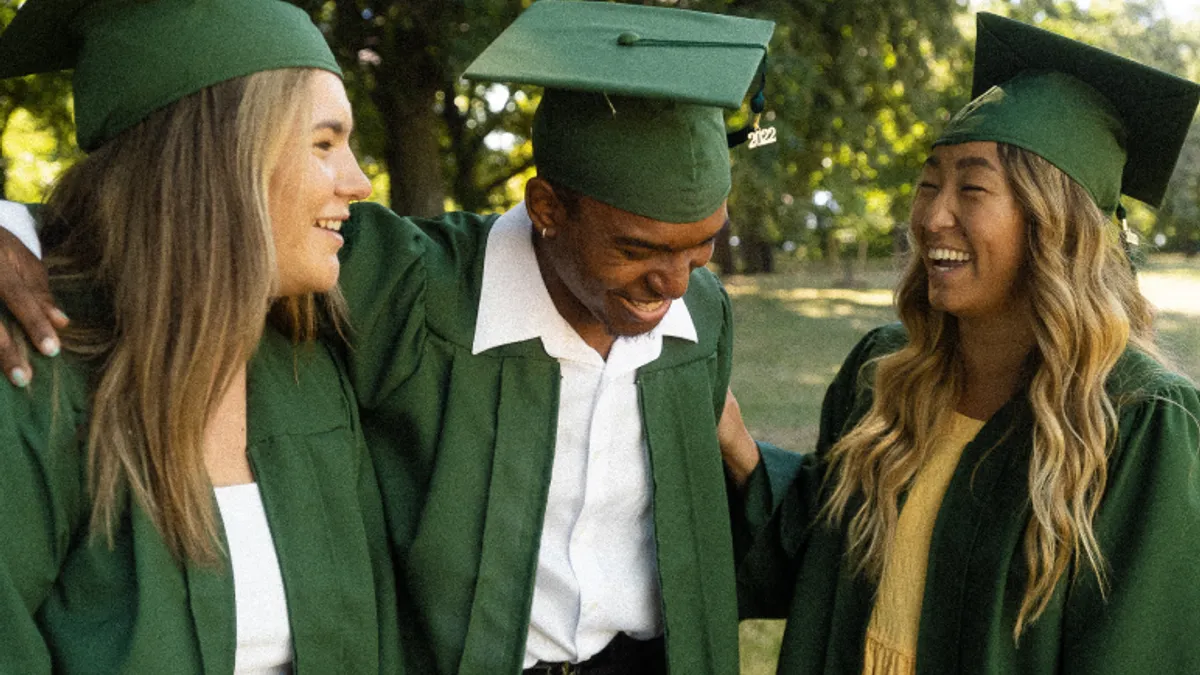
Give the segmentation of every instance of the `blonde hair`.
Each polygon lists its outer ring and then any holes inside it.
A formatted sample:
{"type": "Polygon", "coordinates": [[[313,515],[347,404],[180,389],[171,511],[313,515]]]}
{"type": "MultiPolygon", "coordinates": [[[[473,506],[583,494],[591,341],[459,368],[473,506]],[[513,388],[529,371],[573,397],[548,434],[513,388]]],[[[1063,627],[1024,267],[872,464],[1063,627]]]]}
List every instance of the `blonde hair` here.
{"type": "MultiPolygon", "coordinates": [[[[1128,344],[1161,359],[1153,343],[1152,309],[1140,292],[1112,221],[1095,204],[1085,190],[1058,169],[1034,153],[1000,143],[999,155],[1026,222],[1027,251],[1021,292],[1030,298],[1036,343],[1026,362],[1027,397],[1034,419],[1028,481],[1031,511],[1023,542],[1028,581],[1013,631],[1014,641],[1045,610],[1061,577],[1069,570],[1076,575],[1085,561],[1104,591],[1107,587],[1104,559],[1092,523],[1106,486],[1108,454],[1115,436],[1117,414],[1105,390],[1106,379],[1128,344]]],[[[929,305],[926,270],[919,256],[912,256],[896,291],[897,310],[910,338],[907,346],[874,362],[874,399],[868,414],[829,451],[833,489],[823,515],[834,525],[848,517],[847,543],[857,571],[878,580],[888,556],[899,515],[898,501],[928,457],[934,435],[956,409],[964,377],[957,350],[957,319],[929,305]],[[848,514],[853,496],[862,495],[862,505],[848,514]]]]}
{"type": "MultiPolygon", "coordinates": [[[[226,388],[257,347],[269,311],[297,341],[315,336],[317,304],[312,296],[274,300],[278,282],[268,198],[270,178],[278,165],[299,148],[308,113],[304,103],[313,71],[304,68],[265,71],[208,87],[161,110],[100,148],[64,175],[47,204],[47,266],[55,288],[88,289],[105,309],[100,319],[79,321],[63,335],[66,349],[97,359],[88,433],[89,485],[93,499],[91,532],[105,534],[111,546],[115,526],[131,496],[152,521],[177,559],[215,560],[217,529],[203,453],[204,431],[226,388]]],[[[331,311],[336,320],[338,301],[335,292],[331,311]]]]}

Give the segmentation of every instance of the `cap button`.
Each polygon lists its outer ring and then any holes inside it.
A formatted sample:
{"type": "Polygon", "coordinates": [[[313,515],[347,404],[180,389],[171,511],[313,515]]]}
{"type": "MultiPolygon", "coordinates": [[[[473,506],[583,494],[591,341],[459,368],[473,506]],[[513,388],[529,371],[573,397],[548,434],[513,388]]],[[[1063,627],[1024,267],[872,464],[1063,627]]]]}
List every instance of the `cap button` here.
{"type": "Polygon", "coordinates": [[[640,40],[640,35],[634,32],[624,32],[618,36],[617,44],[623,46],[632,46],[640,40]]]}

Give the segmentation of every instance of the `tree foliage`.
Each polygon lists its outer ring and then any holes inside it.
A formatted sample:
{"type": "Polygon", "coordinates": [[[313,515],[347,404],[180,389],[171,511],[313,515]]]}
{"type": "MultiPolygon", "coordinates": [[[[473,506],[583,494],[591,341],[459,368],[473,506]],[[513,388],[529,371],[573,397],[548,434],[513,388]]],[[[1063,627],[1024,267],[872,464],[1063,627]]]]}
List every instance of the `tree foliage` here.
{"type": "MultiPolygon", "coordinates": [[[[57,73],[51,75],[22,77],[0,80],[0,137],[3,137],[10,123],[21,110],[32,111],[39,131],[45,132],[50,140],[49,147],[39,148],[43,160],[59,164],[72,162],[79,154],[73,143],[74,133],[72,114],[70,108],[70,78],[67,74],[57,73]]],[[[15,14],[19,3],[14,0],[0,0],[0,25],[6,26],[15,14]]],[[[7,196],[7,178],[9,174],[9,159],[0,153],[0,199],[7,196]]]]}
{"type": "Polygon", "coordinates": [[[947,101],[956,98],[962,88],[964,41],[953,21],[961,9],[948,0],[917,0],[901,3],[853,3],[819,0],[733,4],[755,5],[755,11],[778,22],[771,48],[768,93],[771,122],[780,128],[781,143],[767,152],[735,150],[735,188],[730,200],[731,214],[743,246],[745,271],[767,271],[771,247],[784,240],[821,255],[840,245],[839,231],[848,228],[864,238],[871,231],[890,231],[890,223],[901,215],[933,123],[947,116],[947,101]]]}
{"type": "MultiPolygon", "coordinates": [[[[737,187],[733,196],[740,231],[769,242],[793,225],[794,195],[808,195],[824,177],[845,173],[844,191],[871,180],[913,147],[912,135],[924,133],[920,120],[939,111],[941,87],[927,86],[941,76],[926,63],[961,48],[961,37],[952,22],[957,6],[946,0],[916,0],[906,3],[848,3],[831,0],[664,0],[642,2],[715,12],[772,18],[778,26],[769,61],[769,121],[780,127],[784,141],[777,147],[751,155],[739,151],[737,187]],[[880,129],[868,137],[867,148],[860,147],[862,128],[880,129]]],[[[359,0],[351,2],[301,2],[325,29],[344,67],[360,116],[360,146],[366,157],[382,157],[391,178],[390,203],[398,211],[416,214],[438,213],[446,202],[471,210],[504,208],[514,199],[513,178],[527,175],[532,163],[527,137],[537,92],[513,91],[506,101],[503,88],[467,84],[457,77],[473,57],[528,4],[528,0],[377,2],[359,0]]],[[[743,124],[744,114],[730,123],[743,124]]]]}
{"type": "Polygon", "coordinates": [[[529,165],[529,158],[516,153],[493,150],[484,142],[493,132],[528,126],[532,108],[515,104],[491,111],[486,104],[486,87],[467,88],[457,77],[476,54],[529,4],[528,0],[395,0],[387,3],[369,0],[309,0],[296,3],[310,11],[326,33],[346,73],[346,80],[358,118],[360,150],[366,158],[382,158],[390,179],[390,203],[398,212],[415,215],[433,215],[442,212],[448,199],[464,209],[502,208],[488,200],[492,191],[529,165]]]}
{"type": "MultiPolygon", "coordinates": [[[[910,0],[872,3],[837,0],[624,0],[775,20],[777,26],[767,65],[767,111],[761,123],[777,127],[779,142],[759,149],[734,149],[734,189],[730,199],[731,219],[745,271],[767,270],[777,247],[814,257],[890,251],[906,218],[913,185],[929,145],[952,112],[968,97],[974,9],[989,9],[1035,23],[1194,79],[1200,74],[1200,31],[1167,18],[1158,0],[1090,0],[1083,11],[1073,0],[980,0],[910,0]]],[[[521,197],[523,182],[533,171],[528,133],[539,92],[467,83],[458,77],[469,62],[533,0],[294,0],[313,15],[342,63],[358,126],[356,142],[367,171],[388,186],[379,197],[401,213],[432,216],[449,207],[480,211],[505,209],[521,197]]],[[[1144,208],[1131,208],[1131,220],[1149,237],[1176,248],[1200,247],[1200,136],[1191,135],[1164,206],[1156,215],[1144,208]]],[[[0,132],[18,107],[32,111],[57,140],[54,152],[68,158],[70,131],[67,79],[60,76],[0,81],[0,132]]],[[[0,0],[0,25],[12,17],[17,0],[0,0]]],[[[731,129],[747,122],[746,109],[729,116],[731,129]]]]}

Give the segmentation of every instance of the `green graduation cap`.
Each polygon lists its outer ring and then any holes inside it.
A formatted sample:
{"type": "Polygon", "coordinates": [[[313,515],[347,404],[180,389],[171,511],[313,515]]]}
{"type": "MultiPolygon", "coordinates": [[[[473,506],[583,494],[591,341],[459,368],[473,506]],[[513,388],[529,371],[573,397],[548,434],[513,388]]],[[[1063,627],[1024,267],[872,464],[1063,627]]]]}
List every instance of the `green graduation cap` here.
{"type": "Polygon", "coordinates": [[[1160,204],[1200,98],[1200,85],[1079,42],[1010,19],[987,13],[978,13],[973,100],[953,118],[935,146],[975,141],[997,141],[1021,147],[1046,159],[1087,189],[1098,205],[1109,214],[1116,210],[1122,193],[1156,207],[1160,204]]]}
{"type": "Polygon", "coordinates": [[[28,0],[0,37],[0,79],[72,68],[77,140],[80,147],[89,152],[144,119],[148,114],[207,86],[260,71],[290,67],[318,68],[342,74],[320,31],[300,8],[279,0],[28,0]]]}
{"type": "Polygon", "coordinates": [[[657,220],[678,223],[699,221],[713,214],[727,198],[731,183],[727,135],[721,108],[739,109],[764,60],[773,22],[668,8],[568,0],[539,0],[522,13],[464,72],[466,79],[542,86],[546,89],[534,121],[532,138],[539,175],[609,205],[657,220]]]}

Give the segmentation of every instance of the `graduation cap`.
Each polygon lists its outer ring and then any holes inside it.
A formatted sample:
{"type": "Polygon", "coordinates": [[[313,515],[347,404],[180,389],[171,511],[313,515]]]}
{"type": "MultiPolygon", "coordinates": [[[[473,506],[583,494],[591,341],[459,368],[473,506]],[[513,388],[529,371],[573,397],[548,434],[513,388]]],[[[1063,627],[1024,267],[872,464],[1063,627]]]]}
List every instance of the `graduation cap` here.
{"type": "Polygon", "coordinates": [[[773,22],[669,8],[567,0],[538,0],[527,9],[465,70],[466,79],[535,85],[546,88],[533,124],[534,157],[541,177],[618,208],[661,221],[680,223],[699,221],[713,214],[726,199],[731,185],[727,134],[721,109],[738,109],[763,65],[773,22]]]}
{"type": "Polygon", "coordinates": [[[1200,85],[1079,42],[1016,21],[988,13],[977,14],[976,58],[973,85],[974,100],[953,117],[935,146],[975,141],[996,141],[1021,147],[1046,159],[1088,190],[1097,205],[1110,214],[1118,208],[1121,193],[1157,207],[1161,202],[1200,98],[1200,85]]]}
{"type": "Polygon", "coordinates": [[[321,33],[301,8],[279,0],[27,0],[0,37],[0,79],[72,68],[77,140],[80,147],[89,152],[144,119],[148,114],[208,86],[259,71],[291,67],[312,67],[342,74],[321,33]]]}

